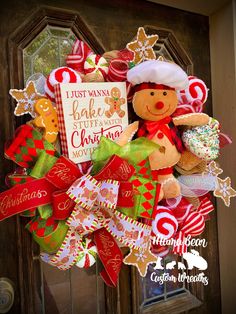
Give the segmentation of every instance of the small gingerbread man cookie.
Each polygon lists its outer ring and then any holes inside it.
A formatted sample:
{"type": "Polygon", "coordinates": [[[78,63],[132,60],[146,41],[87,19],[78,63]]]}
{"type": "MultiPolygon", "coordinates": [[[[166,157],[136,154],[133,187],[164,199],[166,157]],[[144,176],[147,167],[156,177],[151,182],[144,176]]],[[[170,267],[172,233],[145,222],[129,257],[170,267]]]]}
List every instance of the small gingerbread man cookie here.
{"type": "Polygon", "coordinates": [[[44,137],[48,142],[53,143],[56,141],[58,133],[58,120],[56,111],[53,106],[50,100],[46,99],[47,98],[42,98],[35,103],[34,109],[38,116],[33,120],[33,124],[37,127],[45,128],[44,129],[44,137]]]}
{"type": "Polygon", "coordinates": [[[106,111],[105,110],[105,115],[109,118],[111,118],[115,112],[117,113],[120,118],[124,117],[125,113],[125,111],[121,109],[121,106],[126,103],[124,98],[119,98],[121,97],[121,93],[119,89],[120,88],[115,87],[111,89],[111,97],[106,97],[105,99],[105,103],[109,105],[110,105],[110,109],[106,111]]]}

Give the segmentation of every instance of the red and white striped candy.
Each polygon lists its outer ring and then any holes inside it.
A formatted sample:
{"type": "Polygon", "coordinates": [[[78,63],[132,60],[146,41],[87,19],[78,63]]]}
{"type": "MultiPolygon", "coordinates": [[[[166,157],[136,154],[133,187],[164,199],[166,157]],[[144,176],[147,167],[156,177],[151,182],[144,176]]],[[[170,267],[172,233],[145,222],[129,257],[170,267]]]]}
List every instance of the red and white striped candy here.
{"type": "Polygon", "coordinates": [[[80,268],[88,268],[92,266],[96,261],[97,253],[97,248],[95,244],[91,239],[87,238],[85,238],[81,243],[79,250],[78,257],[76,262],[75,265],[80,268]]]}
{"type": "Polygon", "coordinates": [[[202,233],[205,227],[205,223],[206,217],[210,212],[214,210],[214,207],[211,201],[206,197],[202,199],[200,204],[197,210],[189,213],[185,221],[184,220],[184,225],[181,229],[181,231],[187,234],[192,236],[196,236],[202,233]]]}
{"type": "Polygon", "coordinates": [[[200,101],[203,105],[206,101],[208,96],[208,89],[206,85],[202,80],[198,78],[193,76],[190,76],[188,77],[189,83],[188,87],[184,90],[181,90],[178,95],[179,97],[180,102],[186,104],[191,104],[196,101],[200,101]]]}
{"type": "Polygon", "coordinates": [[[54,88],[55,84],[62,83],[79,83],[81,82],[81,78],[79,74],[74,70],[70,68],[66,67],[59,67],[61,68],[54,69],[49,75],[45,83],[45,93],[48,98],[53,102],[55,102],[55,90],[54,88]]]}
{"type": "Polygon", "coordinates": [[[178,205],[174,208],[172,209],[172,213],[173,213],[178,222],[178,223],[182,223],[187,217],[192,209],[193,209],[193,205],[188,202],[185,198],[182,198],[178,205]]]}
{"type": "Polygon", "coordinates": [[[176,219],[171,210],[166,208],[167,207],[159,206],[155,212],[155,216],[152,222],[152,231],[155,235],[156,236],[161,239],[168,239],[172,238],[175,234],[177,230],[178,226],[178,223],[176,219]]]}
{"type": "Polygon", "coordinates": [[[105,58],[98,55],[93,54],[88,57],[87,58],[84,64],[84,70],[85,74],[90,74],[92,73],[100,75],[105,79],[107,75],[108,71],[108,64],[105,58]]]}
{"type": "Polygon", "coordinates": [[[110,62],[108,70],[107,79],[107,81],[112,82],[119,82],[126,81],[127,77],[127,73],[129,69],[127,61],[120,59],[112,59],[110,62]]]}
{"type": "Polygon", "coordinates": [[[77,39],[73,46],[72,51],[72,53],[67,56],[66,62],[69,67],[81,73],[85,72],[84,71],[84,63],[87,57],[94,53],[92,51],[87,44],[82,41],[78,39],[77,39]]]}

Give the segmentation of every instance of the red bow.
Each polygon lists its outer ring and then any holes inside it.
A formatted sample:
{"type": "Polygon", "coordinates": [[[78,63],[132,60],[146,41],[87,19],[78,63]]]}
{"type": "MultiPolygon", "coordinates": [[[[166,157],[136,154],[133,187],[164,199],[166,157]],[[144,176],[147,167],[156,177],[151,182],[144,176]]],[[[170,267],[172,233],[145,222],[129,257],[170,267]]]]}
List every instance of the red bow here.
{"type": "Polygon", "coordinates": [[[148,138],[148,139],[152,139],[158,131],[160,131],[165,134],[171,142],[173,144],[174,144],[172,139],[171,132],[168,126],[167,125],[172,121],[171,117],[167,117],[158,121],[144,121],[143,125],[141,127],[138,132],[138,135],[139,137],[144,136],[148,138]]]}

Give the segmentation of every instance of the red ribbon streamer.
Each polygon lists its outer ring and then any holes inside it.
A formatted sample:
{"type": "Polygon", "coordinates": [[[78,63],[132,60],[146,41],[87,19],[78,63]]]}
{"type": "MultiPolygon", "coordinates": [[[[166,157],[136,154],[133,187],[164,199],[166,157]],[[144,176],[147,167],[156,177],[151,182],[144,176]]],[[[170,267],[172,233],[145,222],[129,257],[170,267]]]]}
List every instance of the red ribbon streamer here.
{"type": "Polygon", "coordinates": [[[102,228],[94,232],[94,241],[97,247],[99,257],[102,262],[104,266],[104,268],[101,272],[100,274],[103,279],[108,286],[115,287],[117,284],[118,279],[120,270],[122,265],[123,257],[122,253],[116,242],[109,232],[104,228],[102,228]]]}
{"type": "Polygon", "coordinates": [[[22,212],[29,209],[48,204],[52,202],[52,195],[56,188],[44,178],[36,180],[24,183],[25,184],[15,186],[12,188],[0,194],[0,221],[22,212]]]}

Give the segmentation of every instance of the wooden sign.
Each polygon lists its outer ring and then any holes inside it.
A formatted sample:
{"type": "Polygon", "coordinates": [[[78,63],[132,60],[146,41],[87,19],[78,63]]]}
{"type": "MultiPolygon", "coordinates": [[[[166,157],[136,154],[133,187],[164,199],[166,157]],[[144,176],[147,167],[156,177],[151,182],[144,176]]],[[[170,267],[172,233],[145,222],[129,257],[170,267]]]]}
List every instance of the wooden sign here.
{"type": "Polygon", "coordinates": [[[116,140],[124,129],[128,124],[128,115],[126,93],[126,84],[123,82],[107,82],[103,83],[76,83],[60,84],[56,85],[55,92],[61,143],[62,150],[62,154],[66,156],[75,163],[79,163],[90,160],[92,152],[98,145],[101,135],[108,137],[112,140],[116,140]]]}

